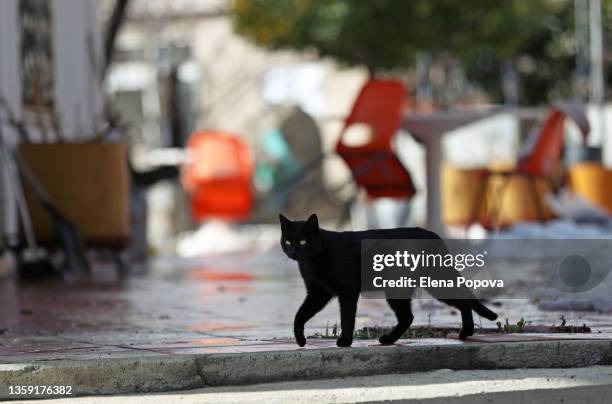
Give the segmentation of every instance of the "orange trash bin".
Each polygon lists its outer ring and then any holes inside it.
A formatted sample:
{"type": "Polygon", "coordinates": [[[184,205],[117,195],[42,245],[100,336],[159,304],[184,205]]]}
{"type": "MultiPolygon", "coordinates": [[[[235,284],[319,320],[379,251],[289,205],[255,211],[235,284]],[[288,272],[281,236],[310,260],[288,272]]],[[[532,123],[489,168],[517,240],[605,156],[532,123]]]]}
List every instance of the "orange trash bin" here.
{"type": "Polygon", "coordinates": [[[190,195],[192,215],[197,222],[213,218],[234,221],[247,219],[251,213],[254,201],[252,183],[254,168],[253,154],[249,145],[237,135],[220,132],[198,132],[191,135],[187,146],[190,153],[190,163],[184,168],[183,179],[184,187],[190,195]]]}

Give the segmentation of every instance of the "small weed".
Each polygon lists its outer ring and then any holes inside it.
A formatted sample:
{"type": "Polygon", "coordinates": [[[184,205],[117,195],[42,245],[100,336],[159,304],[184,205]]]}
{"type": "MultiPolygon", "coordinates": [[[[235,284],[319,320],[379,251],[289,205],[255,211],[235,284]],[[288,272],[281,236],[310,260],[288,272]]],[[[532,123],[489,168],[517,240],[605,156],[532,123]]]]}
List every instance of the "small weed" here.
{"type": "Polygon", "coordinates": [[[531,324],[531,322],[527,322],[522,318],[515,324],[510,324],[510,323],[507,317],[504,325],[503,326],[501,322],[497,322],[497,330],[501,333],[525,333],[525,328],[528,323],[531,324]]]}

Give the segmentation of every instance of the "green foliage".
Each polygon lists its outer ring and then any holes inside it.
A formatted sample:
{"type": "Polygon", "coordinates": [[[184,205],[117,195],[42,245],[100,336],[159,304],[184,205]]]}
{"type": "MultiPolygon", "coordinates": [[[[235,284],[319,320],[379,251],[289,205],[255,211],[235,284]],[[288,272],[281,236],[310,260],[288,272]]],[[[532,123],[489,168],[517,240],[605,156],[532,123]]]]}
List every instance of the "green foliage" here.
{"type": "MultiPolygon", "coordinates": [[[[232,11],[236,32],[270,49],[290,49],[314,51],[319,55],[331,57],[345,65],[366,65],[371,72],[407,69],[413,67],[418,53],[427,53],[435,59],[457,58],[462,61],[470,78],[478,83],[496,100],[501,100],[500,72],[504,66],[514,66],[521,76],[523,103],[538,103],[552,97],[565,96],[573,91],[571,83],[574,61],[573,26],[574,22],[573,1],[566,0],[285,0],[235,0],[232,11]]],[[[612,1],[604,0],[606,11],[612,1]]]]}
{"type": "Polygon", "coordinates": [[[349,65],[364,64],[373,69],[387,69],[412,66],[417,52],[439,53],[448,52],[463,57],[472,57],[483,50],[492,51],[501,58],[509,58],[516,54],[528,38],[550,29],[551,20],[547,16],[558,11],[559,3],[543,0],[434,0],[416,0],[408,1],[386,0],[236,0],[232,9],[237,32],[254,40],[261,45],[272,48],[315,49],[322,56],[330,56],[349,65]]]}

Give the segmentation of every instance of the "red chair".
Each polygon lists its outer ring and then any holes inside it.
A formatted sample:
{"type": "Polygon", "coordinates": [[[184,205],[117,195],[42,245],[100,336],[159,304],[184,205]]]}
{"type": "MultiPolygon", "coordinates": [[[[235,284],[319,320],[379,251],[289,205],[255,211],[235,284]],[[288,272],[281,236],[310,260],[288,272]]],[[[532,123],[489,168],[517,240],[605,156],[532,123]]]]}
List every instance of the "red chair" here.
{"type": "Polygon", "coordinates": [[[349,167],[357,184],[364,188],[369,198],[389,197],[410,199],[416,192],[411,176],[399,160],[392,148],[392,140],[400,128],[407,98],[407,90],[401,82],[393,80],[372,79],[366,83],[359,93],[352,110],[346,121],[341,135],[336,147],[336,152],[342,157],[349,167]],[[373,137],[366,145],[352,146],[345,142],[345,136],[346,130],[349,126],[358,123],[367,124],[371,129],[373,137]]]}
{"type": "Polygon", "coordinates": [[[519,158],[517,170],[525,175],[546,177],[552,179],[558,172],[560,162],[564,144],[564,126],[566,117],[573,119],[577,124],[581,131],[584,144],[590,130],[590,126],[584,110],[583,106],[578,104],[560,103],[554,105],[550,111],[539,132],[534,133],[531,140],[527,140],[526,147],[519,158]]]}
{"type": "Polygon", "coordinates": [[[191,163],[184,169],[183,180],[183,185],[191,197],[191,208],[194,219],[198,221],[213,218],[218,218],[226,220],[244,220],[250,216],[254,201],[252,186],[252,180],[254,168],[253,156],[249,145],[236,135],[218,132],[201,132],[192,134],[187,146],[191,156],[191,163]]]}
{"type": "Polygon", "coordinates": [[[528,181],[530,194],[540,220],[545,219],[544,208],[536,187],[535,178],[540,177],[546,179],[553,191],[557,190],[558,186],[555,180],[558,174],[564,145],[564,128],[565,120],[568,116],[577,124],[581,131],[584,144],[590,130],[590,126],[584,108],[581,104],[565,103],[558,103],[553,106],[539,130],[534,132],[526,141],[525,146],[520,154],[517,166],[514,170],[505,172],[487,173],[480,196],[477,200],[477,205],[474,210],[474,219],[479,212],[489,176],[493,174],[504,176],[504,182],[500,191],[497,195],[499,203],[493,207],[492,222],[495,227],[500,212],[505,190],[512,175],[523,175],[528,181]]]}

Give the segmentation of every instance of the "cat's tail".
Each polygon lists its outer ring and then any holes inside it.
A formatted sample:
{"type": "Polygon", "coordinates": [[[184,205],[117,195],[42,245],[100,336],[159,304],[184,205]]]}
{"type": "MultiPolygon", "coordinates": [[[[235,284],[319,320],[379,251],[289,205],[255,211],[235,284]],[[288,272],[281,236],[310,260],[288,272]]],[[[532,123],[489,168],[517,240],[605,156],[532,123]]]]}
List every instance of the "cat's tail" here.
{"type": "Polygon", "coordinates": [[[497,319],[498,315],[483,305],[479,300],[475,299],[473,300],[472,301],[472,308],[476,313],[485,318],[492,321],[497,319]]]}

